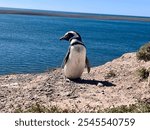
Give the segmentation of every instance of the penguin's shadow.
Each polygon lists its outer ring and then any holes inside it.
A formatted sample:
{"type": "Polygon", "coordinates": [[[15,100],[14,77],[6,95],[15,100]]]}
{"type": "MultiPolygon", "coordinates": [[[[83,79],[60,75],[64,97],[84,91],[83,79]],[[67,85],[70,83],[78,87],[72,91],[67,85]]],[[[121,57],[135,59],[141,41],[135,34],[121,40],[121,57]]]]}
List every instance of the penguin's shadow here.
{"type": "Polygon", "coordinates": [[[83,84],[96,85],[98,85],[100,82],[103,86],[110,87],[116,86],[116,85],[110,82],[106,81],[92,80],[83,79],[79,78],[79,79],[70,80],[76,83],[83,84]]]}

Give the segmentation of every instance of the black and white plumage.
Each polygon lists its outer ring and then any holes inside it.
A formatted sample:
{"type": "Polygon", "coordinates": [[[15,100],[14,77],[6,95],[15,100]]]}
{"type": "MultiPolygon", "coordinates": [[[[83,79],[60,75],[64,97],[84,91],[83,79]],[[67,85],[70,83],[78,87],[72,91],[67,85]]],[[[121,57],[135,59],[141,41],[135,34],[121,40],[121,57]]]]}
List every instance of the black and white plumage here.
{"type": "Polygon", "coordinates": [[[75,79],[80,78],[83,72],[85,67],[87,67],[88,74],[90,71],[90,65],[88,59],[86,55],[86,48],[83,42],[82,41],[81,37],[77,32],[73,31],[68,31],[70,32],[67,32],[64,36],[59,39],[62,40],[66,40],[70,42],[70,45],[67,53],[64,59],[63,65],[64,67],[64,73],[67,78],[71,79],[75,79]]]}

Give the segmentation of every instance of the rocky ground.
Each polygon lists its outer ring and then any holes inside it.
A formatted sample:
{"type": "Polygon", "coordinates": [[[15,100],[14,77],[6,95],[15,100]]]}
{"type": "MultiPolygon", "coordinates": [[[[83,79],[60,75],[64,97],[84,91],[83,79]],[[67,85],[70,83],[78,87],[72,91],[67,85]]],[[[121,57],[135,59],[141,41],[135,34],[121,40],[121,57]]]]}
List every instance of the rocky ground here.
{"type": "Polygon", "coordinates": [[[89,74],[85,71],[83,75],[81,80],[73,81],[67,81],[63,75],[63,69],[58,69],[52,70],[48,72],[37,74],[16,74],[0,76],[0,112],[15,112],[19,110],[23,112],[27,110],[36,104],[39,104],[48,108],[53,106],[58,107],[63,110],[73,110],[76,112],[88,112],[100,110],[107,108],[120,106],[125,105],[133,104],[139,101],[144,100],[150,100],[150,87],[148,84],[148,80],[140,80],[140,79],[137,73],[137,70],[143,67],[147,68],[150,66],[150,62],[138,61],[135,53],[127,53],[119,58],[100,66],[92,68],[89,74]]]}

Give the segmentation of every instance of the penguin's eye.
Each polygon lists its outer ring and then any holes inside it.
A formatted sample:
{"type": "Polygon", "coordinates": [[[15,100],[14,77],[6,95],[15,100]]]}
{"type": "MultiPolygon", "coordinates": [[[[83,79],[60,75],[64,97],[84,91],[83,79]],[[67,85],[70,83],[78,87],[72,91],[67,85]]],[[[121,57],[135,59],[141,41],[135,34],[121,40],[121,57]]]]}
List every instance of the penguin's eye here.
{"type": "Polygon", "coordinates": [[[70,33],[67,34],[69,38],[70,38],[74,36],[74,34],[70,33]]]}

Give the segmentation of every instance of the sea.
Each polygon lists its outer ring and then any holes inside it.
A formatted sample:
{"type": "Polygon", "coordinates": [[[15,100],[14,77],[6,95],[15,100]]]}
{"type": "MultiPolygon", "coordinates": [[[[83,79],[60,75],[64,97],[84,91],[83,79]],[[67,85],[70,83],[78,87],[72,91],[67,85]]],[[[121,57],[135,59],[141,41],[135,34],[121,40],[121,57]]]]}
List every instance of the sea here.
{"type": "Polygon", "coordinates": [[[83,18],[79,18],[52,16],[45,16],[6,14],[0,14],[0,75],[8,74],[25,73],[37,73],[44,72],[50,69],[57,68],[61,67],[62,62],[65,55],[68,49],[69,45],[68,41],[61,41],[58,39],[68,31],[73,30],[78,32],[81,36],[87,48],[87,55],[89,59],[90,63],[92,67],[98,66],[121,56],[122,54],[130,52],[134,52],[138,50],[140,46],[150,41],[150,22],[139,21],[117,20],[104,20],[83,18]]]}

